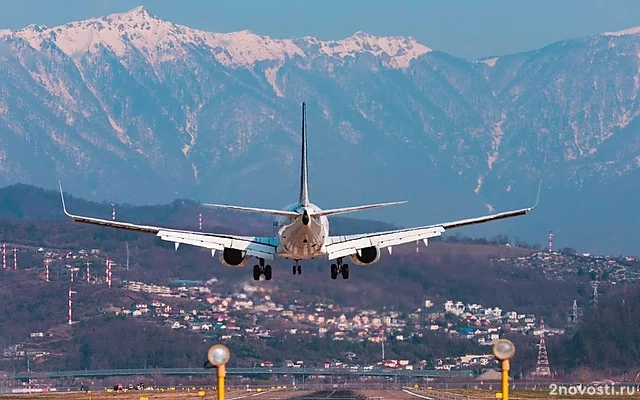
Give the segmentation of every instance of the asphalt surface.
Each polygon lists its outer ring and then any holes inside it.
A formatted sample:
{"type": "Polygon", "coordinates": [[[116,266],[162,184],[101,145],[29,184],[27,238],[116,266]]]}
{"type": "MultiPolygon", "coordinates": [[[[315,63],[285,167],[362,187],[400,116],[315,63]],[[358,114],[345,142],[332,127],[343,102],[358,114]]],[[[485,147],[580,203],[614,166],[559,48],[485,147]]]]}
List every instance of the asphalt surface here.
{"type": "Polygon", "coordinates": [[[226,396],[226,400],[429,400],[460,399],[465,399],[465,397],[448,395],[444,397],[437,393],[432,392],[428,393],[415,391],[403,390],[368,390],[328,389],[327,390],[311,391],[267,391],[256,393],[237,393],[230,396],[226,396]]]}
{"type": "MultiPolygon", "coordinates": [[[[338,389],[328,389],[324,390],[266,390],[259,392],[248,392],[240,390],[227,391],[225,400],[469,400],[465,397],[430,391],[396,390],[360,390],[338,389]]],[[[206,389],[201,394],[199,390],[192,391],[160,392],[155,391],[147,392],[128,391],[123,393],[94,392],[90,393],[65,393],[9,395],[0,395],[0,399],[5,400],[61,399],[70,400],[138,400],[144,398],[151,400],[174,400],[217,399],[217,393],[206,389]]]]}

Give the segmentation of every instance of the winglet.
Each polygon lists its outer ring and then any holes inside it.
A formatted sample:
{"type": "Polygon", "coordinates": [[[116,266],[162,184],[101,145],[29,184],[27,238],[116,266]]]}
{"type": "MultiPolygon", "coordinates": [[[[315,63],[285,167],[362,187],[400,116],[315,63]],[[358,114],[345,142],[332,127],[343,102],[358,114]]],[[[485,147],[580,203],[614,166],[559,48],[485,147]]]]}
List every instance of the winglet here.
{"type": "Polygon", "coordinates": [[[59,184],[61,199],[62,201],[63,211],[67,216],[72,217],[71,214],[69,214],[66,208],[65,200],[64,198],[63,191],[60,180],[59,183],[59,184]]]}
{"type": "Polygon", "coordinates": [[[541,177],[539,184],[536,201],[532,208],[530,209],[532,210],[537,207],[537,206],[539,202],[541,190],[542,179],[541,177]]]}

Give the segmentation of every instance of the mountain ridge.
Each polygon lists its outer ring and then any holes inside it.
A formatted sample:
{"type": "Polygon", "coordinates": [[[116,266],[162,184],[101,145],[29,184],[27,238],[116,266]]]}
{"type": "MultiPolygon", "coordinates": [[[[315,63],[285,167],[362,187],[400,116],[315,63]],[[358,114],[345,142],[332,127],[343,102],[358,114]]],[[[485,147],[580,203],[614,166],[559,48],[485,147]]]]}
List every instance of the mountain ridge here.
{"type": "Polygon", "coordinates": [[[629,200],[640,194],[634,183],[640,169],[640,105],[636,96],[640,86],[640,42],[636,35],[607,36],[597,35],[556,42],[538,50],[502,56],[483,62],[470,62],[433,49],[414,57],[398,51],[405,47],[366,47],[371,35],[356,33],[330,56],[321,50],[328,43],[309,39],[272,39],[304,50],[306,58],[285,45],[278,47],[286,57],[274,59],[270,52],[251,54],[252,59],[266,58],[242,69],[222,62],[246,47],[212,48],[203,41],[161,41],[138,47],[135,42],[153,33],[153,26],[179,30],[181,26],[164,21],[140,23],[153,17],[144,9],[136,9],[142,20],[125,13],[49,28],[30,27],[26,39],[13,32],[0,37],[0,185],[22,182],[53,189],[60,178],[69,192],[88,198],[141,204],[171,201],[177,197],[278,208],[296,198],[299,155],[299,104],[306,100],[308,109],[310,194],[313,202],[327,208],[381,201],[410,200],[406,206],[377,211],[366,218],[392,220],[401,225],[428,224],[527,206],[534,202],[538,181],[543,178],[542,197],[535,215],[464,230],[485,237],[506,232],[530,242],[539,242],[552,228],[561,244],[594,252],[638,252],[631,237],[640,234],[640,218],[629,200]],[[114,36],[127,52],[120,54],[105,45],[93,46],[67,33],[79,29],[114,36]],[[66,35],[75,38],[66,54],[54,41],[66,35]],[[114,21],[132,18],[125,41],[114,21]]]}
{"type": "Polygon", "coordinates": [[[0,37],[18,37],[24,39],[36,50],[40,50],[44,41],[51,40],[66,54],[72,58],[93,50],[101,45],[122,57],[130,50],[127,46],[129,40],[134,49],[146,54],[153,63],[176,59],[175,50],[183,50],[180,45],[208,46],[218,62],[226,66],[250,68],[257,62],[270,61],[281,62],[296,56],[306,58],[313,54],[304,52],[318,46],[316,51],[326,55],[341,58],[363,52],[367,52],[377,56],[385,55],[389,58],[387,65],[396,68],[406,68],[412,59],[432,50],[419,43],[412,37],[378,37],[358,30],[354,35],[341,40],[322,41],[310,36],[296,39],[274,39],[267,35],[259,35],[247,30],[224,33],[210,32],[172,23],[161,19],[151,13],[144,6],[139,6],[126,12],[111,14],[107,16],[72,22],[50,28],[43,25],[30,25],[17,31],[5,30],[0,31],[0,37]],[[158,50],[158,54],[152,54],[153,50],[158,50]]]}

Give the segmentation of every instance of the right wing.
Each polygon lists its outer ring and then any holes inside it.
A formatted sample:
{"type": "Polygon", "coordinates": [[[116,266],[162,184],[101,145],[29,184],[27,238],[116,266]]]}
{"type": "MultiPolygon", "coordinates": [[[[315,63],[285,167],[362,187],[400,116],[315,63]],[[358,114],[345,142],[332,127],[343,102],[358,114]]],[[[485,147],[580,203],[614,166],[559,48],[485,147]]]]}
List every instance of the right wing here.
{"type": "Polygon", "coordinates": [[[301,214],[294,211],[279,210],[249,207],[229,205],[203,203],[204,206],[227,209],[236,211],[240,211],[256,213],[294,218],[298,218],[301,214]]]}
{"type": "Polygon", "coordinates": [[[393,246],[413,242],[419,240],[423,240],[426,246],[429,238],[440,236],[445,230],[507,218],[523,215],[537,207],[540,197],[542,178],[539,183],[537,198],[535,204],[531,207],[499,213],[478,217],[448,222],[427,226],[395,230],[391,231],[343,236],[329,236],[325,249],[329,259],[333,259],[358,254],[365,248],[373,246],[380,248],[387,248],[390,253],[393,246]]]}
{"type": "Polygon", "coordinates": [[[333,259],[353,255],[358,253],[363,249],[367,247],[375,246],[379,248],[388,248],[390,252],[392,246],[423,240],[426,244],[428,238],[440,236],[445,230],[507,218],[516,216],[523,215],[532,210],[536,206],[532,207],[484,216],[460,220],[427,226],[366,234],[360,234],[344,236],[330,236],[325,247],[329,259],[333,259]]]}
{"type": "Polygon", "coordinates": [[[395,202],[382,203],[359,206],[341,208],[333,209],[322,210],[310,213],[315,217],[325,216],[329,216],[347,213],[375,208],[383,207],[392,205],[403,204],[408,201],[397,201],[395,202]]]}
{"type": "Polygon", "coordinates": [[[64,213],[77,222],[99,225],[154,234],[163,240],[174,242],[177,250],[178,244],[186,244],[211,249],[213,255],[216,250],[222,251],[225,248],[229,248],[242,251],[247,255],[268,259],[274,259],[277,246],[277,237],[261,237],[226,235],[216,234],[174,229],[145,225],[140,225],[129,223],[75,215],[71,214],[67,211],[64,198],[61,183],[60,185],[60,191],[64,213]]]}

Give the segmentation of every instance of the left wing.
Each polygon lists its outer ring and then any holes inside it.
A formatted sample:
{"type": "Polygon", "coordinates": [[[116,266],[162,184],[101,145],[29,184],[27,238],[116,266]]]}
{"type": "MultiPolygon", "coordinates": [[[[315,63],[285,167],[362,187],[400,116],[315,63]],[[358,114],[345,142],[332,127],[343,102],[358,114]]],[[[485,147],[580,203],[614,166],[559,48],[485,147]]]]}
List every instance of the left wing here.
{"type": "Polygon", "coordinates": [[[479,217],[460,220],[428,226],[365,234],[361,234],[344,236],[330,236],[325,247],[329,259],[333,259],[353,255],[358,253],[364,248],[374,246],[381,248],[387,248],[391,253],[391,247],[397,245],[422,240],[427,244],[428,238],[440,236],[446,230],[469,225],[478,224],[501,219],[523,215],[532,210],[536,206],[532,207],[479,217]]]}
{"type": "Polygon", "coordinates": [[[247,236],[225,235],[190,231],[145,225],[140,225],[129,223],[75,215],[71,214],[67,211],[61,185],[60,186],[60,191],[64,213],[75,221],[79,222],[112,227],[122,229],[137,231],[154,234],[163,240],[174,242],[176,250],[179,244],[187,244],[211,249],[213,257],[215,250],[221,251],[225,248],[229,248],[242,251],[247,255],[268,259],[274,259],[277,246],[277,237],[257,237],[247,236]]]}

